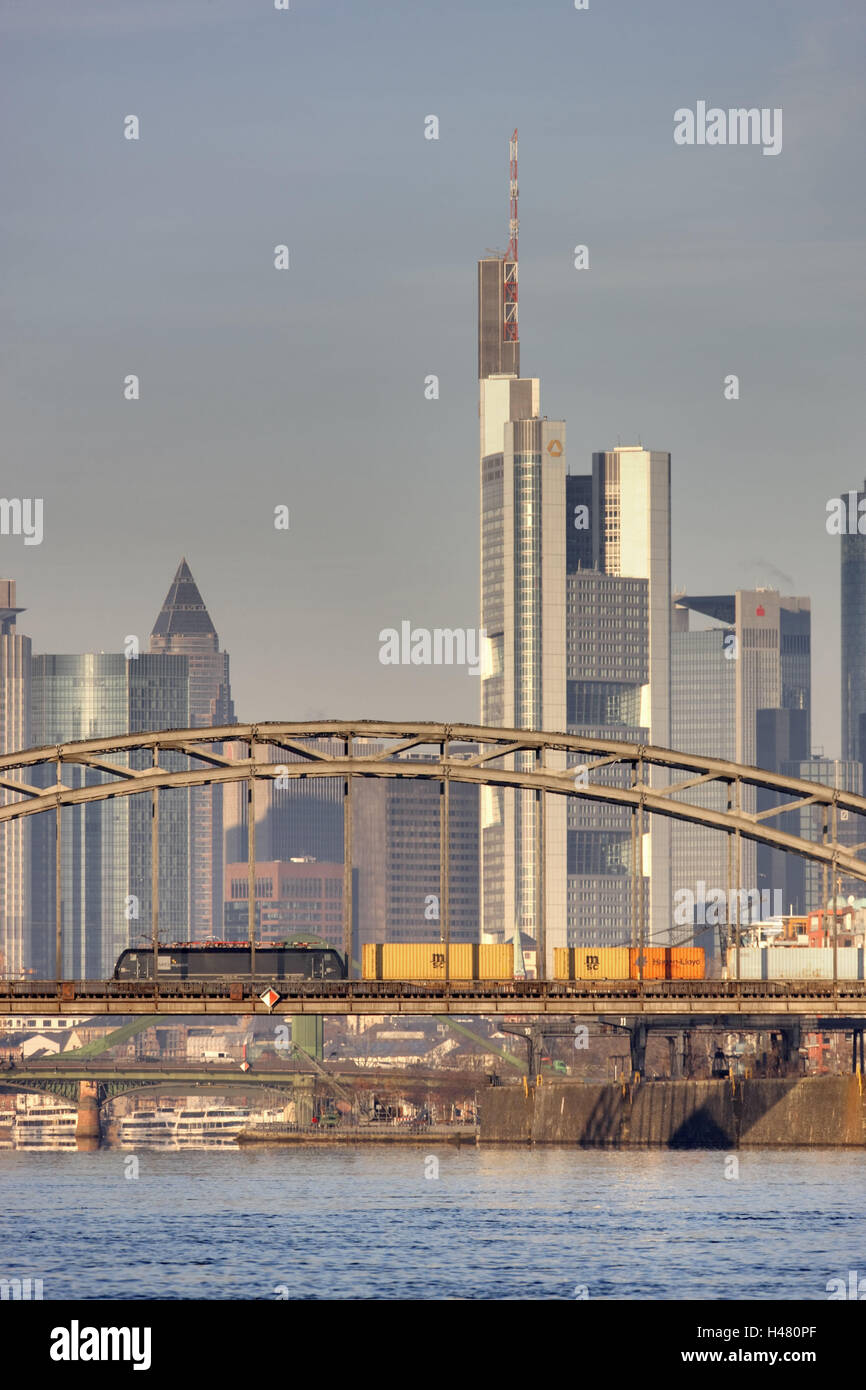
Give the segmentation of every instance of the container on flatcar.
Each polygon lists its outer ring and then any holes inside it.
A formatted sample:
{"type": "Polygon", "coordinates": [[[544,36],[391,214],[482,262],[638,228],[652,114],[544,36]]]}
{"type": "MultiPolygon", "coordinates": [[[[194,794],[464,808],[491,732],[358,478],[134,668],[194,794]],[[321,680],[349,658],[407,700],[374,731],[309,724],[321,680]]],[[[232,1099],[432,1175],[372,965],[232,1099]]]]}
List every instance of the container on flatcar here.
{"type": "MultiPolygon", "coordinates": [[[[739,955],[739,978],[746,980],[833,980],[833,947],[741,947],[739,955]]],[[[837,978],[841,980],[864,980],[864,952],[862,947],[837,947],[837,978]]],[[[726,962],[728,979],[737,979],[737,952],[735,947],[728,947],[726,962]]]]}
{"type": "Polygon", "coordinates": [[[568,947],[554,949],[554,979],[559,980],[589,980],[593,979],[618,980],[629,978],[629,947],[602,947],[598,948],[568,947]]]}
{"type": "Polygon", "coordinates": [[[705,949],[701,947],[671,947],[670,952],[670,980],[695,980],[704,979],[706,975],[705,949]]]}
{"type": "Polygon", "coordinates": [[[448,969],[446,973],[446,947],[444,943],[383,943],[366,943],[362,948],[362,977],[367,980],[443,980],[466,981],[505,980],[513,978],[514,968],[513,944],[452,943],[448,948],[448,969]]]}
{"type": "Polygon", "coordinates": [[[666,972],[666,948],[660,947],[645,947],[640,950],[636,948],[629,948],[629,975],[630,979],[661,980],[668,978],[666,972]]]}
{"type": "MultiPolygon", "coordinates": [[[[703,948],[693,947],[647,947],[643,949],[642,979],[647,980],[681,980],[705,978],[705,953],[703,948]]],[[[638,948],[629,948],[629,974],[632,979],[642,978],[638,960],[638,948]]]]}

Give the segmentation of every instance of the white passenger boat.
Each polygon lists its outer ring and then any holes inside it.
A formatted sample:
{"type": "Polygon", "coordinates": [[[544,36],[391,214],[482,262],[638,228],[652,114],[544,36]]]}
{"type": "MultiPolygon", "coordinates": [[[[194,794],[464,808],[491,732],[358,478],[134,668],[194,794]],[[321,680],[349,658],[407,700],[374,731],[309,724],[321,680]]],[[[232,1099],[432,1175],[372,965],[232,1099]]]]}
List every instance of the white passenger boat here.
{"type": "Polygon", "coordinates": [[[178,1114],[175,1108],[164,1107],[157,1109],[141,1109],[134,1111],[120,1121],[118,1128],[119,1139],[123,1143],[152,1143],[174,1139],[178,1120],[178,1114]]]}
{"type": "Polygon", "coordinates": [[[247,1123],[249,1112],[246,1108],[223,1106],[215,1106],[206,1108],[181,1110],[178,1118],[175,1136],[178,1142],[213,1142],[232,1141],[247,1123]]]}

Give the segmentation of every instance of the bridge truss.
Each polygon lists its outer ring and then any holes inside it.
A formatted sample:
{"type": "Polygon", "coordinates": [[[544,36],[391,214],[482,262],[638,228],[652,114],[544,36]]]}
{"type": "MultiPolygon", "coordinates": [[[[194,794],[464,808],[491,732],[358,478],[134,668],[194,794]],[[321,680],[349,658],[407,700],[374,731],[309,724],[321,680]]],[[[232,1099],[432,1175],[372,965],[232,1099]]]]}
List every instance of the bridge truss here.
{"type": "MultiPolygon", "coordinates": [[[[457,783],[506,788],[533,794],[537,802],[535,842],[539,961],[546,961],[545,904],[545,809],[547,796],[577,797],[626,808],[630,812],[633,848],[639,844],[649,815],[659,815],[714,829],[728,836],[729,890],[740,900],[740,841],[751,840],[822,864],[826,903],[830,875],[834,900],[841,875],[866,882],[866,838],[854,845],[840,841],[839,821],[866,815],[866,797],[735,763],[652,746],[571,735],[469,725],[415,722],[322,720],[265,723],[139,733],[33,749],[0,756],[0,787],[9,798],[0,808],[0,824],[51,811],[55,812],[57,981],[62,978],[61,846],[63,809],[131,795],[151,796],[151,935],[155,953],[159,939],[159,795],[166,790],[241,782],[246,784],[249,943],[255,971],[256,794],[262,783],[276,779],[339,778],[342,784],[344,835],[343,929],[345,954],[352,958],[353,888],[353,788],[358,778],[405,778],[434,780],[440,786],[440,937],[450,943],[449,880],[450,785],[457,783]],[[816,808],[817,837],[806,840],[777,828],[778,817],[805,807],[816,808]],[[724,789],[725,809],[721,810],[679,799],[694,789],[715,784],[724,789]],[[760,811],[747,810],[748,788],[771,790],[782,803],[760,811]],[[55,779],[47,785],[34,784],[34,770],[53,767],[55,779]],[[653,785],[651,773],[657,767],[673,778],[665,786],[653,785]]],[[[633,869],[632,942],[639,947],[647,944],[644,898],[633,869]]],[[[734,937],[739,954],[740,928],[734,921],[734,937]]]]}

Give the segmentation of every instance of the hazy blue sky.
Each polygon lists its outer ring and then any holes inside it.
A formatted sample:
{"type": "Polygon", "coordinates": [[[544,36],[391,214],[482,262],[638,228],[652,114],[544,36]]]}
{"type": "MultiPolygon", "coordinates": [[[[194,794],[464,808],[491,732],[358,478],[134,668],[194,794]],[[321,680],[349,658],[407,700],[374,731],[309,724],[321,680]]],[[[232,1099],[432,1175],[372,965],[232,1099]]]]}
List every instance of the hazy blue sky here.
{"type": "Polygon", "coordinates": [[[838,541],[825,533],[826,499],[863,482],[864,17],[855,0],[591,2],[583,13],[569,0],[440,0],[435,4],[294,1],[286,14],[265,0],[3,0],[0,4],[2,319],[3,495],[45,498],[43,545],[0,537],[0,573],[16,579],[35,651],[121,650],[125,634],[147,636],[181,555],[186,555],[232,660],[235,697],[241,719],[366,716],[477,719],[479,682],[458,669],[382,667],[377,633],[406,619],[427,627],[478,625],[478,502],[475,259],[507,241],[507,139],[520,127],[522,371],[542,378],[542,411],[567,418],[569,468],[586,472],[592,450],[640,440],[673,455],[673,584],[701,593],[765,584],[813,596],[814,743],[838,752],[838,541]],[[674,110],[696,105],[783,107],[783,153],[768,158],[757,148],[679,148],[673,143],[674,110]],[[125,374],[141,376],[141,401],[123,400],[125,374]],[[289,244],[291,270],[273,269],[274,244],[289,244]],[[273,529],[274,506],[291,507],[291,531],[273,529]],[[740,401],[723,399],[725,374],[740,375],[740,401]],[[590,246],[590,270],[573,269],[574,244],[590,246]],[[140,117],[140,141],[123,139],[123,117],[140,117]],[[440,400],[424,400],[424,376],[440,376],[440,400]],[[425,115],[439,116],[440,140],[424,140],[425,115]]]}

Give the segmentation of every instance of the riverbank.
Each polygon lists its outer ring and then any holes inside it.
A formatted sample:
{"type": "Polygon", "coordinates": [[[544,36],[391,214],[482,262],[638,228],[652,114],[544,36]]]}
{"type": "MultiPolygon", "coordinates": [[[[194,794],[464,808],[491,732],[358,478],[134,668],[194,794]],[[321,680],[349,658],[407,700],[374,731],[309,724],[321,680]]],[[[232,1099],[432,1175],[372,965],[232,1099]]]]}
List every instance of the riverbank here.
{"type": "Polygon", "coordinates": [[[237,1144],[282,1144],[323,1146],[328,1145],[353,1145],[374,1143],[379,1144],[428,1146],[432,1144],[475,1145],[478,1137],[478,1128],[469,1125],[460,1127],[430,1126],[415,1131],[388,1126],[357,1126],[337,1127],[320,1130],[300,1130],[274,1125],[242,1130],[237,1137],[237,1144]]]}

